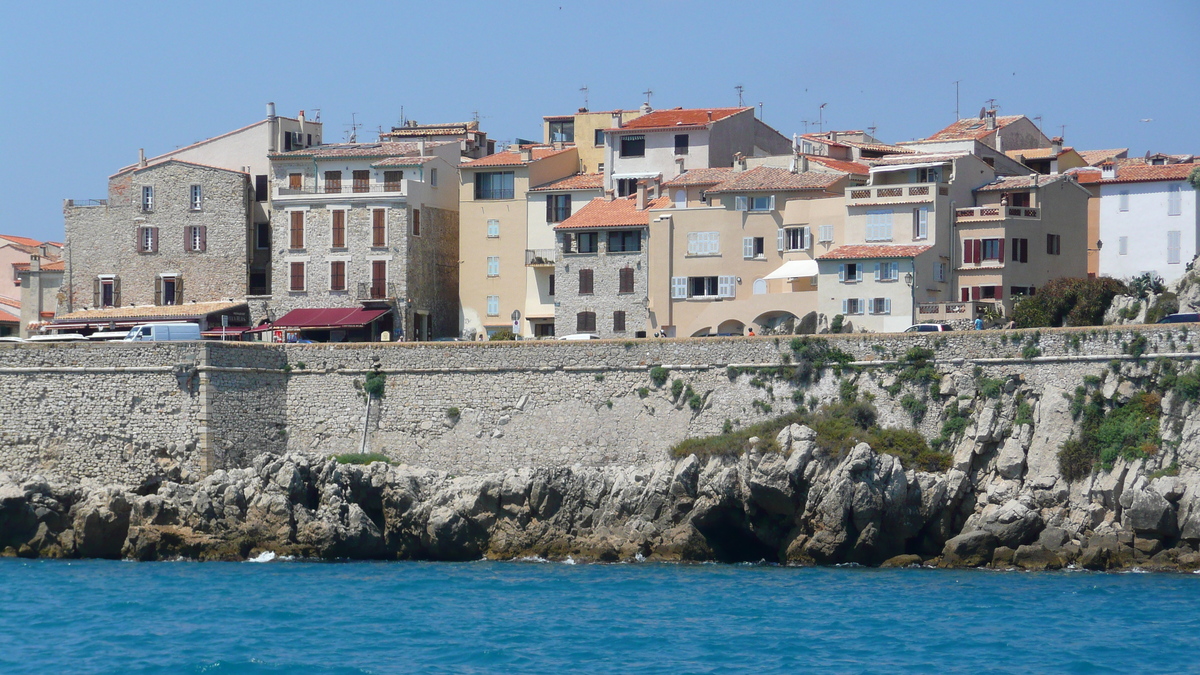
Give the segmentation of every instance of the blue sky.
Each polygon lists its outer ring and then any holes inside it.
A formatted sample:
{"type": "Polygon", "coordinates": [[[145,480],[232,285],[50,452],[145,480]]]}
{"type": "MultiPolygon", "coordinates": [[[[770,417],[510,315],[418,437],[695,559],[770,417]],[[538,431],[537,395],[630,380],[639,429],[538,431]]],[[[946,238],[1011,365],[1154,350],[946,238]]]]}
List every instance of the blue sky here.
{"type": "Polygon", "coordinates": [[[736,105],[738,83],[748,105],[763,104],[763,119],[787,135],[803,131],[825,102],[825,129],[877,128],[877,137],[893,142],[927,136],[954,120],[956,79],[962,116],[974,116],[987,99],[995,98],[1002,114],[1041,116],[1043,130],[1080,149],[1129,147],[1131,152],[1200,152],[1200,91],[1194,42],[1200,23],[1200,4],[1193,0],[930,2],[729,2],[646,0],[630,3],[528,0],[523,2],[207,2],[194,4],[135,2],[39,2],[6,13],[0,33],[0,171],[11,201],[0,219],[0,232],[54,240],[62,237],[61,199],[105,197],[107,175],[136,159],[140,146],[150,156],[260,120],[267,101],[275,101],[281,115],[320,109],[327,141],[343,140],[353,112],[363,125],[360,141],[406,117],[423,122],[467,120],[476,113],[493,139],[539,138],[542,115],[570,113],[583,104],[582,86],[587,85],[592,110],[638,106],[649,87],[654,108],[736,105]]]}

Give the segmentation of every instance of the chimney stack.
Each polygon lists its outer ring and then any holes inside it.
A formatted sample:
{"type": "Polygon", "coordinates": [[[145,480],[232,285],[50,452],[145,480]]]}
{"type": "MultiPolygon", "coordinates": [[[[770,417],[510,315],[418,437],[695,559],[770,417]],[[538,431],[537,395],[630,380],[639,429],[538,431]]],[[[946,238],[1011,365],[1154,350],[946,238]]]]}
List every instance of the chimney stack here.
{"type": "Polygon", "coordinates": [[[426,154],[426,138],[422,137],[418,139],[419,156],[424,157],[426,154]]]}
{"type": "Polygon", "coordinates": [[[1057,136],[1051,139],[1051,148],[1054,155],[1056,156],[1062,153],[1063,149],[1063,144],[1064,140],[1061,136],[1057,136]]]}
{"type": "Polygon", "coordinates": [[[709,110],[707,112],[706,110],[707,119],[708,123],[713,121],[713,111],[709,110]]]}
{"type": "Polygon", "coordinates": [[[613,201],[615,197],[614,190],[610,189],[604,191],[604,197],[605,201],[613,201]]]}
{"type": "Polygon", "coordinates": [[[1104,161],[1100,166],[1101,168],[1101,175],[1102,179],[1113,179],[1117,178],[1117,174],[1118,172],[1115,158],[1104,161]]]}
{"type": "Polygon", "coordinates": [[[532,147],[525,147],[519,149],[520,156],[523,162],[531,162],[533,159],[533,151],[532,147]]]}
{"type": "Polygon", "coordinates": [[[622,111],[617,111],[612,113],[612,124],[613,128],[622,128],[622,111]]]}
{"type": "Polygon", "coordinates": [[[139,148],[139,155],[138,164],[139,168],[146,168],[147,164],[143,148],[139,148]]]}
{"type": "Polygon", "coordinates": [[[647,181],[643,179],[637,182],[636,199],[635,208],[639,211],[646,209],[647,193],[647,181]]]}
{"type": "Polygon", "coordinates": [[[986,111],[985,118],[986,116],[986,128],[989,130],[994,130],[997,128],[996,109],[991,109],[986,111]]]}
{"type": "Polygon", "coordinates": [[[801,156],[800,160],[799,169],[800,172],[808,172],[810,169],[809,158],[806,156],[801,156]]]}
{"type": "Polygon", "coordinates": [[[274,120],[276,117],[276,111],[274,102],[268,102],[266,105],[266,112],[267,120],[274,120]]]}

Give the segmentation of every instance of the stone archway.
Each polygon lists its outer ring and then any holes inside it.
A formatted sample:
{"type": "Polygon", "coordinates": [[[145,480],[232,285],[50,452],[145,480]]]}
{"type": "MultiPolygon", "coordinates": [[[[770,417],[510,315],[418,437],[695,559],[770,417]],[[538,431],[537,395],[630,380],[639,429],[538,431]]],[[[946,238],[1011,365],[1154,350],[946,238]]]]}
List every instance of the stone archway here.
{"type": "Polygon", "coordinates": [[[746,325],[741,321],[734,319],[729,319],[721,322],[717,327],[716,333],[720,335],[732,334],[733,335],[743,335],[745,332],[746,325]]]}

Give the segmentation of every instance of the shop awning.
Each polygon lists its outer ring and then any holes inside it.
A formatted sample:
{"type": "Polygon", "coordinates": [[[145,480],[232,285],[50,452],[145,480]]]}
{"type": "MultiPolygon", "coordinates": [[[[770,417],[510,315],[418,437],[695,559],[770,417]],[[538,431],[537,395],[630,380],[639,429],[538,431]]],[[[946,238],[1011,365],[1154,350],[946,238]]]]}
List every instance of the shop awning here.
{"type": "Polygon", "coordinates": [[[781,266],[769,274],[764,277],[764,279],[789,279],[803,277],[810,277],[818,275],[819,271],[817,262],[813,260],[795,260],[786,262],[781,266]]]}
{"type": "Polygon", "coordinates": [[[292,310],[275,321],[268,327],[258,327],[257,331],[265,328],[274,329],[311,330],[349,328],[359,328],[367,325],[391,311],[390,309],[369,309],[361,308],[309,308],[292,310]]]}

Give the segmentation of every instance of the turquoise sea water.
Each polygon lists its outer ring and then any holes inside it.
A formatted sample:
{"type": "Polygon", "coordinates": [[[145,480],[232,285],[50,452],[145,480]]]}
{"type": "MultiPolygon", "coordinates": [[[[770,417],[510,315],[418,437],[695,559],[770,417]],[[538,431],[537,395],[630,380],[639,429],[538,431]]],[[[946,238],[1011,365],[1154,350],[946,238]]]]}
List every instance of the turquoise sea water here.
{"type": "Polygon", "coordinates": [[[559,563],[136,563],[101,561],[0,561],[0,673],[358,673],[607,672],[1096,673],[1196,672],[1200,665],[1200,575],[1051,573],[695,565],[571,565],[559,563]]]}

